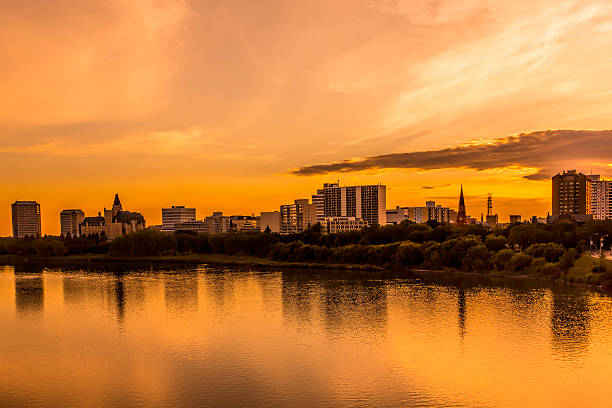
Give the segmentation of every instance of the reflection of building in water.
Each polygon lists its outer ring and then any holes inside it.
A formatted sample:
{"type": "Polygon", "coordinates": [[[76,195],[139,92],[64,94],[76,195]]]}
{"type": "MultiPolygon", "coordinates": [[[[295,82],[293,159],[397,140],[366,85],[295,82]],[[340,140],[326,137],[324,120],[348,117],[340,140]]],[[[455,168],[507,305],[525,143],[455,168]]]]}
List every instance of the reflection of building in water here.
{"type": "Polygon", "coordinates": [[[552,309],[550,321],[552,336],[553,348],[563,354],[567,354],[567,356],[575,357],[577,353],[584,353],[588,347],[590,327],[590,309],[588,296],[586,293],[572,292],[558,292],[552,291],[552,309]]]}
{"type": "Polygon", "coordinates": [[[387,324],[387,298],[386,289],[383,282],[375,281],[349,280],[345,281],[327,280],[319,283],[323,288],[319,299],[321,310],[325,315],[325,327],[328,335],[335,337],[347,335],[354,336],[361,336],[369,338],[384,334],[387,324]],[[367,332],[363,331],[364,326],[368,328],[367,332]]]}
{"type": "Polygon", "coordinates": [[[170,312],[182,313],[184,312],[197,310],[198,302],[198,278],[196,274],[187,274],[179,276],[173,275],[169,278],[164,279],[165,295],[165,301],[166,309],[170,312]]]}
{"type": "Polygon", "coordinates": [[[312,317],[313,301],[315,298],[315,285],[313,279],[306,279],[297,275],[292,276],[290,272],[284,272],[282,275],[281,296],[282,300],[282,309],[283,321],[286,323],[294,323],[300,326],[310,324],[312,317]]]}
{"type": "Polygon", "coordinates": [[[32,317],[41,315],[44,309],[44,288],[42,276],[20,275],[16,273],[15,276],[15,305],[18,314],[23,317],[32,317]]]}
{"type": "Polygon", "coordinates": [[[462,338],[465,334],[465,330],[466,308],[466,297],[464,288],[459,288],[458,293],[458,317],[459,333],[462,338]]]}

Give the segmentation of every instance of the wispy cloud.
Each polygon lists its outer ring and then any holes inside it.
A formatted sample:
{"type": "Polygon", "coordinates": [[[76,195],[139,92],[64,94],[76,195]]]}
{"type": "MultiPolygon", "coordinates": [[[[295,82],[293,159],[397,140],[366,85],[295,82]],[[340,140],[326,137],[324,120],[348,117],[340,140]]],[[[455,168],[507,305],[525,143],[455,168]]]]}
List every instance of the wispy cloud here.
{"type": "Polygon", "coordinates": [[[549,178],[556,170],[570,166],[591,166],[597,169],[604,167],[612,155],[612,131],[564,130],[549,130],[528,133],[497,139],[487,142],[473,143],[436,150],[389,154],[357,159],[353,158],[338,162],[301,167],[291,172],[296,175],[306,176],[338,172],[342,173],[376,169],[399,169],[430,170],[456,168],[483,170],[513,167],[518,167],[538,170],[525,176],[528,180],[540,180],[549,178]]]}

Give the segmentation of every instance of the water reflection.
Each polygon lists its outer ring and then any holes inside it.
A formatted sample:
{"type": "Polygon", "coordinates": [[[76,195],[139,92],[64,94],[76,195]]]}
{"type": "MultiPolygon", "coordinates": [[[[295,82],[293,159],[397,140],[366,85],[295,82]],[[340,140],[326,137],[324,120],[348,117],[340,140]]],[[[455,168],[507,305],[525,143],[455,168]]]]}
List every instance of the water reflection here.
{"type": "Polygon", "coordinates": [[[550,320],[553,348],[561,355],[566,358],[577,359],[587,350],[589,345],[590,323],[590,311],[589,298],[587,292],[581,291],[552,292],[552,308],[550,320]]]}
{"type": "Polygon", "coordinates": [[[44,310],[44,283],[42,275],[38,274],[20,273],[15,273],[15,306],[19,317],[26,318],[41,317],[44,310]]]}
{"type": "Polygon", "coordinates": [[[466,309],[466,297],[464,288],[459,288],[458,293],[458,297],[457,301],[458,305],[458,317],[459,333],[462,338],[465,336],[465,331],[466,309]]]}
{"type": "Polygon", "coordinates": [[[105,273],[89,270],[6,271],[0,277],[0,322],[5,332],[0,350],[0,395],[18,406],[392,406],[531,406],[535,398],[551,406],[599,406],[607,404],[607,374],[612,371],[612,325],[607,317],[612,314],[612,300],[588,291],[488,279],[445,277],[426,278],[352,275],[333,271],[260,271],[212,269],[204,267],[169,270],[130,270],[105,273]],[[32,315],[38,318],[21,325],[15,323],[32,315]],[[69,390],[72,399],[66,399],[64,390],[69,390]]]}
{"type": "Polygon", "coordinates": [[[166,309],[171,313],[179,313],[177,314],[196,311],[198,306],[198,277],[196,272],[185,274],[181,274],[179,279],[171,275],[166,275],[164,281],[164,292],[166,309]]]}

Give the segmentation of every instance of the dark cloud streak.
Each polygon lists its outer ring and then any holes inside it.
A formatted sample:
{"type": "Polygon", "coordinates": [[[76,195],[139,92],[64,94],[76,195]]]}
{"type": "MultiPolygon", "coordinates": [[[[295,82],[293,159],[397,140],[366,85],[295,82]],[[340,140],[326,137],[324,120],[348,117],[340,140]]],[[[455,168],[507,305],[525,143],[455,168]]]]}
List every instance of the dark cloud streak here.
{"type": "Polygon", "coordinates": [[[399,169],[430,170],[454,168],[466,168],[480,171],[515,166],[539,169],[536,173],[525,176],[526,179],[535,180],[549,179],[557,170],[581,164],[583,165],[608,163],[612,161],[612,130],[599,131],[579,130],[548,130],[521,134],[504,138],[495,139],[490,143],[464,145],[437,150],[389,154],[370,157],[359,160],[346,160],[333,163],[307,166],[291,171],[295,175],[306,176],[342,172],[352,172],[376,169],[399,169]]]}

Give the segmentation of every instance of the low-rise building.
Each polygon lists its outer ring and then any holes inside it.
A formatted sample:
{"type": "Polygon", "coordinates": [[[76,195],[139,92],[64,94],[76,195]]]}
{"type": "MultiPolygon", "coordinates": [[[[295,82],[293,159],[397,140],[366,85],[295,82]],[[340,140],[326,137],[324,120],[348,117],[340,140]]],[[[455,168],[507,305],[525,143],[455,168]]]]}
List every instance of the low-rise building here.
{"type": "Polygon", "coordinates": [[[260,217],[252,216],[230,216],[230,230],[238,232],[241,231],[260,231],[260,217]]]}
{"type": "Polygon", "coordinates": [[[521,215],[510,215],[510,224],[522,223],[522,219],[521,215]]]}
{"type": "Polygon", "coordinates": [[[363,229],[369,225],[367,221],[363,219],[359,219],[355,217],[326,217],[323,224],[323,229],[325,233],[332,234],[349,231],[357,231],[363,229]]]}
{"type": "Polygon", "coordinates": [[[452,212],[451,208],[444,207],[435,204],[435,201],[427,201],[425,207],[400,207],[398,206],[394,209],[387,209],[386,214],[387,224],[399,224],[405,220],[416,223],[425,223],[429,221],[436,221],[442,223],[446,223],[451,222],[452,212]]]}
{"type": "Polygon", "coordinates": [[[226,233],[230,231],[230,217],[224,216],[222,212],[214,212],[211,216],[205,218],[204,220],[206,233],[213,235],[214,234],[226,233]]]}
{"type": "Polygon", "coordinates": [[[201,220],[192,220],[190,221],[186,221],[175,223],[173,230],[175,234],[186,233],[200,234],[208,232],[207,227],[205,221],[201,220]]]}
{"type": "Polygon", "coordinates": [[[81,236],[87,236],[96,235],[100,236],[105,234],[105,218],[98,212],[98,216],[90,217],[84,217],[84,218],[80,226],[80,232],[81,236]]]}

